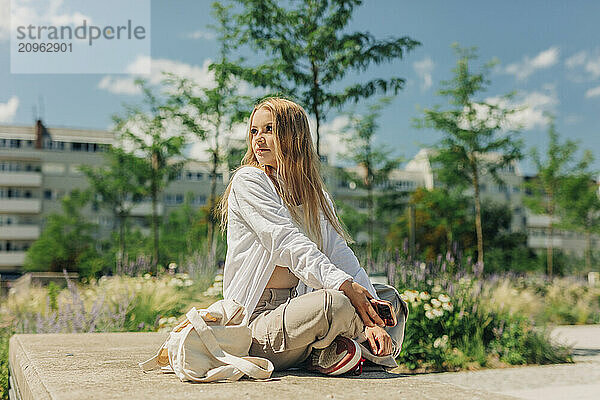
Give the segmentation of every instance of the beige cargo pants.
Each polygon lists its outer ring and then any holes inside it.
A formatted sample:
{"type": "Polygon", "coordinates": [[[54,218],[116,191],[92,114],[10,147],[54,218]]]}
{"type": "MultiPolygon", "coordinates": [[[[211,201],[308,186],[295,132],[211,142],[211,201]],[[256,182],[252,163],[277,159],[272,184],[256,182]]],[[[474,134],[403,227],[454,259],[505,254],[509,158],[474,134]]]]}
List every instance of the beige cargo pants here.
{"type": "MultiPolygon", "coordinates": [[[[360,343],[367,339],[364,334],[364,324],[349,300],[341,291],[328,289],[317,290],[295,298],[295,289],[265,289],[250,319],[253,340],[249,355],[267,358],[272,361],[276,370],[282,370],[298,365],[307,359],[313,349],[325,348],[339,335],[354,339],[360,343]]],[[[388,285],[374,284],[374,288],[381,299],[390,301],[394,307],[398,322],[396,326],[385,328],[392,339],[394,346],[393,355],[378,357],[372,354],[368,345],[361,346],[363,357],[375,363],[388,368],[396,367],[395,357],[400,353],[408,310],[406,303],[401,299],[396,289],[388,285]]]]}

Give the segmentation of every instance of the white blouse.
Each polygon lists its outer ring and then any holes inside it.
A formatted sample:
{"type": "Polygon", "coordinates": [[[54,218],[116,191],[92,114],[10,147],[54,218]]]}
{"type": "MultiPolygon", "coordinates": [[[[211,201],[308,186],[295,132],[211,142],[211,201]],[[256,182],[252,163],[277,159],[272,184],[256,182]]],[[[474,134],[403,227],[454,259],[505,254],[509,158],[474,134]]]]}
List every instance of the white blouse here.
{"type": "MultiPolygon", "coordinates": [[[[254,166],[246,166],[239,169],[233,177],[228,200],[227,249],[223,280],[224,298],[236,300],[247,308],[247,317],[252,314],[277,264],[286,267],[300,280],[296,289],[298,296],[320,288],[338,289],[343,282],[350,279],[365,287],[374,297],[378,297],[365,271],[359,264],[358,260],[343,238],[320,211],[320,218],[324,252],[320,251],[316,245],[295,222],[266,172],[254,166]]],[[[333,203],[327,192],[324,193],[333,211],[333,203]]]]}

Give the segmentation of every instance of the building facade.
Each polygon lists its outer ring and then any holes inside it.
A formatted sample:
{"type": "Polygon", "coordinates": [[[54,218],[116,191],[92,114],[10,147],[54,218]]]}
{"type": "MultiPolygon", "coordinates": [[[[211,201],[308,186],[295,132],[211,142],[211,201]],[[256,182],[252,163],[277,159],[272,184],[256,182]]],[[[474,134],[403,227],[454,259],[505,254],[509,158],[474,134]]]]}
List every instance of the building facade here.
{"type": "MultiPolygon", "coordinates": [[[[48,215],[62,212],[61,199],[75,189],[84,189],[88,187],[87,177],[78,169],[82,165],[96,167],[105,164],[104,151],[114,143],[114,135],[107,131],[60,128],[47,128],[40,120],[33,126],[0,126],[0,274],[4,280],[20,275],[26,251],[40,235],[48,215]]],[[[184,203],[186,193],[192,194],[192,204],[200,206],[206,203],[210,189],[210,166],[206,163],[190,161],[164,192],[158,206],[159,215],[164,215],[184,203]]],[[[114,228],[113,218],[108,212],[88,205],[81,212],[98,225],[100,235],[106,234],[114,228]]],[[[148,229],[147,216],[151,214],[151,201],[143,201],[132,209],[132,221],[144,229],[148,229]]],[[[228,179],[226,170],[217,172],[217,193],[222,192],[228,179]]]]}

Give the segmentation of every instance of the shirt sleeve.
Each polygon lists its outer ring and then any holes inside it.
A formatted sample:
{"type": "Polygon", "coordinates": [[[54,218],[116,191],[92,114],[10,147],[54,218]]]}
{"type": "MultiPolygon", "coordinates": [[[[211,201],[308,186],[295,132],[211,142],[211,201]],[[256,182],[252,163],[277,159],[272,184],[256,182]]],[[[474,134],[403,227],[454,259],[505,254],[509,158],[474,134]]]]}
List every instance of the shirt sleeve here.
{"type": "MultiPolygon", "coordinates": [[[[361,266],[356,256],[352,250],[347,244],[344,238],[336,231],[331,223],[327,220],[327,233],[329,236],[329,240],[332,241],[332,250],[329,258],[334,265],[348,274],[353,277],[353,281],[358,283],[369,291],[375,298],[379,298],[365,270],[361,266]]],[[[335,212],[332,200],[327,192],[325,192],[326,197],[333,211],[335,218],[338,218],[335,212]]]]}
{"type": "Polygon", "coordinates": [[[280,203],[279,196],[275,191],[264,172],[248,168],[237,172],[233,178],[229,200],[234,202],[232,210],[237,213],[257,236],[258,240],[271,254],[274,263],[286,266],[305,284],[316,289],[326,288],[331,289],[338,289],[343,282],[352,278],[349,274],[339,269],[320,251],[315,243],[303,233],[299,229],[293,222],[290,212],[285,205],[280,203]]]}

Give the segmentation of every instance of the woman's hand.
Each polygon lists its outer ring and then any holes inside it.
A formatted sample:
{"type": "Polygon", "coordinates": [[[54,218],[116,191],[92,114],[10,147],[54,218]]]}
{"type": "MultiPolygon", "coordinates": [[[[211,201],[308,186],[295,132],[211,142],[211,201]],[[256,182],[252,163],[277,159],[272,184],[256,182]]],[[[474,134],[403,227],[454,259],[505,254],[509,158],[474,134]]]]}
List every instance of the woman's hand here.
{"type": "Polygon", "coordinates": [[[391,337],[384,328],[377,326],[372,327],[365,327],[365,334],[372,350],[373,354],[377,356],[386,356],[391,354],[393,350],[393,345],[391,337]]]}
{"type": "Polygon", "coordinates": [[[361,318],[365,326],[369,327],[373,327],[377,325],[381,327],[385,326],[384,322],[378,315],[372,306],[369,300],[372,296],[364,287],[357,283],[346,280],[339,288],[350,300],[356,311],[361,318]]]}

